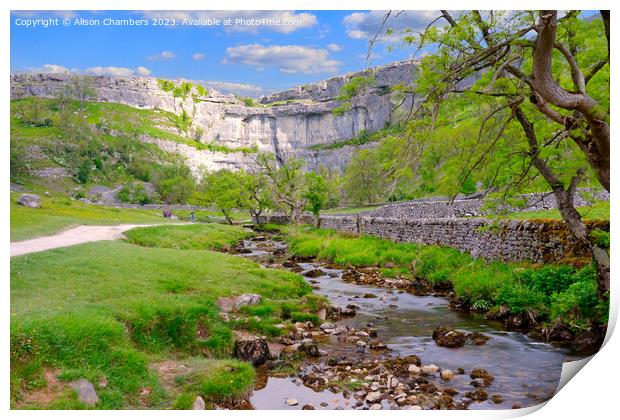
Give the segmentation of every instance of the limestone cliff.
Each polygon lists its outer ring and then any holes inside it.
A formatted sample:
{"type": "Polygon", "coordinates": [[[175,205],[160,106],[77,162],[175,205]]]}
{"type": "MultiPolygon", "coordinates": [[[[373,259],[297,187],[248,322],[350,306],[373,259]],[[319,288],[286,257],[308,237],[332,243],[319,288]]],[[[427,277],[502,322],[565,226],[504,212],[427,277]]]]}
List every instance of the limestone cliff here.
{"type": "MultiPolygon", "coordinates": [[[[201,141],[217,143],[230,148],[255,148],[260,151],[273,152],[280,158],[290,154],[304,159],[311,170],[322,166],[343,169],[355,150],[352,146],[328,150],[317,150],[317,146],[335,143],[353,138],[363,130],[373,132],[382,129],[397,117],[394,112],[396,100],[390,90],[390,86],[411,81],[414,68],[410,62],[398,62],[389,65],[333,78],[314,84],[299,87],[263,97],[253,106],[248,106],[241,100],[231,95],[223,95],[212,90],[201,97],[195,89],[183,99],[163,90],[156,79],[140,77],[118,78],[99,76],[93,78],[93,86],[96,93],[92,100],[106,102],[116,102],[140,108],[157,108],[178,114],[183,109],[192,115],[194,126],[205,130],[201,141]],[[351,109],[341,115],[336,115],[331,111],[341,103],[337,99],[341,86],[353,77],[373,73],[376,83],[351,101],[351,109]]],[[[70,81],[70,75],[24,73],[11,75],[11,97],[15,99],[27,96],[52,97],[70,81]]],[[[184,147],[179,152],[187,157],[191,166],[196,167],[198,163],[212,169],[245,167],[249,158],[239,153],[221,154],[184,147]]]]}

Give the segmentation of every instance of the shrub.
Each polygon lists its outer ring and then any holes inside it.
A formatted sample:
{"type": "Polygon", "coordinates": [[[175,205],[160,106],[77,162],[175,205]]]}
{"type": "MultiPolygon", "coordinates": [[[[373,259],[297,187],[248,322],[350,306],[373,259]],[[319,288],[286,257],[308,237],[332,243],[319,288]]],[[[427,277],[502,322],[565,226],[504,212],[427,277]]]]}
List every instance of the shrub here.
{"type": "Polygon", "coordinates": [[[512,314],[519,314],[529,310],[533,310],[540,313],[545,311],[545,295],[541,292],[530,288],[524,285],[517,283],[511,283],[502,285],[497,296],[496,303],[501,304],[506,304],[512,314]]]}
{"type": "Polygon", "coordinates": [[[77,168],[76,178],[81,184],[85,184],[89,181],[92,170],[92,165],[91,161],[87,159],[83,161],[81,165],[77,168]]]}
{"type": "Polygon", "coordinates": [[[545,296],[549,296],[553,293],[562,291],[568,288],[576,279],[573,275],[574,273],[574,268],[570,266],[546,266],[536,270],[524,270],[519,277],[519,281],[535,290],[541,291],[545,296]]]}

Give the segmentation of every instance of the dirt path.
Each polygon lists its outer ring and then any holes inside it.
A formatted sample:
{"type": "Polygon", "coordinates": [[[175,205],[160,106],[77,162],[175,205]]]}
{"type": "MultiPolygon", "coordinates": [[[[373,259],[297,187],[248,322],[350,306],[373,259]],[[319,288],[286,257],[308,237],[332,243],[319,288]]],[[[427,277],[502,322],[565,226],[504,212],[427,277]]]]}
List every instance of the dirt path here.
{"type": "Polygon", "coordinates": [[[11,257],[31,253],[57,248],[70,246],[88,242],[107,240],[115,240],[124,238],[122,233],[135,227],[155,226],[152,224],[146,225],[134,224],[124,224],[112,226],[87,226],[81,225],[50,236],[45,236],[18,242],[11,242],[10,247],[11,257]]]}

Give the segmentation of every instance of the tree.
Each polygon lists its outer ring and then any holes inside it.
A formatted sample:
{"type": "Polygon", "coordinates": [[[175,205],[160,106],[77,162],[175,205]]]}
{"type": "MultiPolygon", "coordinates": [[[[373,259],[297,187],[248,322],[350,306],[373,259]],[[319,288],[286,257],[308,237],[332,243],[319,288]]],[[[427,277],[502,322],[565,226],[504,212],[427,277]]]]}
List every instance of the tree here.
{"type": "Polygon", "coordinates": [[[218,208],[228,223],[233,224],[231,216],[231,211],[235,208],[239,208],[243,206],[245,202],[246,193],[244,175],[223,169],[218,171],[205,174],[197,190],[197,198],[202,201],[218,208]]]}
{"type": "Polygon", "coordinates": [[[405,34],[404,40],[428,55],[419,60],[416,85],[407,91],[417,99],[409,121],[415,121],[415,135],[410,137],[410,143],[430,143],[437,127],[448,122],[455,113],[455,96],[464,97],[478,122],[477,146],[463,156],[464,164],[454,177],[460,185],[471,181],[470,175],[490,163],[496,169],[487,186],[489,190],[500,178],[515,190],[540,176],[552,190],[562,216],[575,240],[592,250],[597,267],[599,294],[604,297],[609,289],[609,256],[589,235],[573,201],[577,186],[588,174],[587,166],[605,189],[609,192],[609,15],[602,12],[602,19],[582,19],[577,11],[571,11],[559,19],[556,11],[527,12],[480,12],[475,10],[455,17],[445,10],[421,32],[405,34]],[[515,171],[514,158],[522,158],[521,171],[515,171]],[[499,164],[500,160],[492,152],[499,149],[506,165],[499,164]],[[447,22],[445,27],[435,26],[440,21],[447,22]],[[582,158],[576,153],[575,148],[583,153],[582,158]]]}
{"type": "Polygon", "coordinates": [[[322,176],[313,172],[308,172],[306,175],[305,197],[307,200],[307,208],[315,217],[318,225],[319,222],[320,212],[327,204],[329,197],[329,190],[327,180],[322,176]]]}
{"type": "Polygon", "coordinates": [[[291,221],[297,221],[305,209],[307,204],[307,200],[305,192],[305,176],[303,170],[303,161],[299,159],[286,157],[282,159],[283,161],[279,166],[274,156],[270,154],[260,153],[256,157],[255,162],[256,172],[263,174],[268,179],[273,199],[278,206],[291,221]]]}
{"type": "Polygon", "coordinates": [[[79,101],[80,110],[83,110],[85,102],[96,95],[96,91],[93,87],[93,78],[89,76],[72,76],[70,83],[66,87],[69,97],[73,98],[79,101]]]}
{"type": "Polygon", "coordinates": [[[190,170],[185,164],[179,162],[162,166],[154,176],[154,181],[156,189],[162,200],[166,203],[186,203],[193,193],[195,188],[195,183],[190,170]]]}
{"type": "Polygon", "coordinates": [[[268,209],[274,207],[274,203],[268,179],[263,173],[249,173],[241,170],[240,175],[242,178],[244,193],[242,199],[242,207],[248,209],[254,221],[260,224],[260,217],[263,212],[268,209]]]}
{"type": "Polygon", "coordinates": [[[376,203],[385,199],[385,194],[387,185],[386,178],[381,162],[378,158],[376,151],[363,149],[355,153],[351,161],[345,170],[343,185],[346,197],[354,203],[359,205],[376,203]]]}

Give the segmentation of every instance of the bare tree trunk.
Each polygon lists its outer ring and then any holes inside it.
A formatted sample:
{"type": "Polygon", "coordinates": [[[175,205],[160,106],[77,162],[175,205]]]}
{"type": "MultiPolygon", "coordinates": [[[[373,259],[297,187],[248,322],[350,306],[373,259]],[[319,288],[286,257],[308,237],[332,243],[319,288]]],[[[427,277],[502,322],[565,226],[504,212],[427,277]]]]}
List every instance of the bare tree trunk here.
{"type": "MultiPolygon", "coordinates": [[[[604,115],[600,115],[597,102],[585,92],[585,84],[578,83],[584,87],[577,93],[565,91],[555,80],[552,73],[552,61],[553,51],[556,46],[557,18],[557,10],[540,11],[540,17],[538,25],[538,35],[536,39],[533,56],[533,77],[530,86],[547,102],[563,109],[576,112],[576,116],[583,116],[588,124],[587,130],[588,134],[585,140],[574,139],[586,155],[589,163],[595,171],[600,182],[606,190],[610,192],[610,131],[604,115]]],[[[583,80],[583,75],[569,51],[564,50],[563,52],[577,77],[583,80]]]]}
{"type": "Polygon", "coordinates": [[[574,239],[582,246],[590,250],[596,264],[597,278],[597,289],[600,298],[607,299],[610,288],[610,260],[606,250],[600,247],[590,238],[588,230],[574,204],[574,197],[579,181],[583,174],[583,170],[579,171],[571,180],[570,184],[567,189],[559,178],[555,175],[547,164],[539,155],[539,146],[535,130],[533,125],[518,105],[513,105],[513,113],[521,125],[528,141],[532,163],[550,185],[555,196],[558,209],[574,239]]]}

